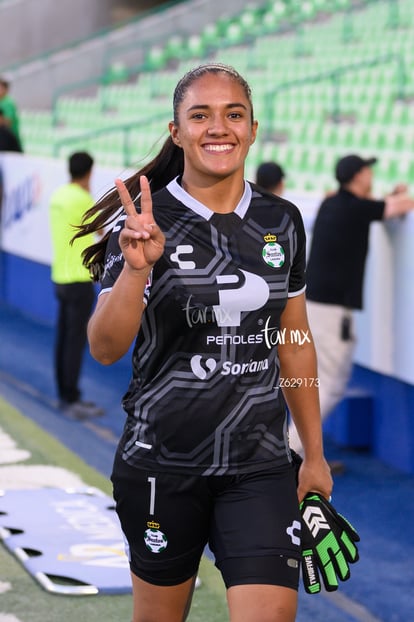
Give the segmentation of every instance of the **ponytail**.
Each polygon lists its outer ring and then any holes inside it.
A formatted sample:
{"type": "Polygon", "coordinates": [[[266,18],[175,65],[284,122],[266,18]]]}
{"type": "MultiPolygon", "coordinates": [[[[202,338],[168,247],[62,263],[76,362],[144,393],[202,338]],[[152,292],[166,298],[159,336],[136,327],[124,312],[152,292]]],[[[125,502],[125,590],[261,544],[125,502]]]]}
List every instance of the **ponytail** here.
{"type": "MultiPolygon", "coordinates": [[[[117,189],[114,187],[104,195],[85,213],[82,222],[72,240],[91,233],[95,233],[104,228],[108,229],[107,233],[96,243],[85,249],[82,254],[83,265],[88,268],[93,281],[99,281],[103,275],[106,247],[112,229],[110,225],[115,223],[123,209],[117,189]]],[[[144,174],[148,179],[153,193],[164,187],[172,180],[183,173],[184,163],[183,150],[175,144],[170,135],[164,143],[158,155],[141,169],[124,181],[125,185],[135,203],[139,205],[140,187],[140,177],[144,174]]]]}

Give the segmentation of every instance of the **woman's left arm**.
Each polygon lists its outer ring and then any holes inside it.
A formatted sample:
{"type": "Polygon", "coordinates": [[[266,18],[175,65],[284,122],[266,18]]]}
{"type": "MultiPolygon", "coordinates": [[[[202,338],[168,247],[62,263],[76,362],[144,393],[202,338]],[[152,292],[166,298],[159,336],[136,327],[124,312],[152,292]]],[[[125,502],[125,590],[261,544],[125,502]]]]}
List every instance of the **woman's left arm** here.
{"type": "Polygon", "coordinates": [[[299,474],[298,495],[300,502],[308,491],[318,492],[326,498],[330,496],[332,488],[332,480],[329,467],[324,457],[323,450],[322,424],[320,414],[316,351],[307,318],[305,293],[289,298],[282,315],[280,330],[284,338],[278,348],[280,363],[280,374],[279,385],[283,392],[287,404],[302,443],[304,452],[303,461],[299,474]]]}

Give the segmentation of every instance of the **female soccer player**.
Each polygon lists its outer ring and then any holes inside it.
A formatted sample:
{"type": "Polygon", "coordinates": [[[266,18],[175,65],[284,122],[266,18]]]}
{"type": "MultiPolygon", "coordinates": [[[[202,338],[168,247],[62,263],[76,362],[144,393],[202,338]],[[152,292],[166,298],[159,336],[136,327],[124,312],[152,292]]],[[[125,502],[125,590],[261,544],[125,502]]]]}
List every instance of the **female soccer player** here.
{"type": "Polygon", "coordinates": [[[85,252],[85,262],[103,285],[89,328],[91,354],[103,364],[112,364],[125,354],[133,342],[132,379],[122,402],[127,418],[115,458],[112,477],[117,510],[128,546],[133,588],[133,622],[181,622],[187,618],[201,555],[208,542],[226,585],[230,622],[293,622],[296,614],[300,559],[300,516],[298,503],[310,489],[329,498],[333,483],[323,454],[315,353],[305,311],[305,235],[300,213],[292,203],[261,190],[244,179],[245,160],[257,132],[249,84],[231,67],[220,64],[205,64],[187,73],[176,86],[168,139],[156,158],[124,183],[117,179],[115,188],[89,212],[81,234],[115,222],[105,239],[85,252]],[[297,486],[287,436],[287,404],[303,441],[304,455],[297,486]]]}

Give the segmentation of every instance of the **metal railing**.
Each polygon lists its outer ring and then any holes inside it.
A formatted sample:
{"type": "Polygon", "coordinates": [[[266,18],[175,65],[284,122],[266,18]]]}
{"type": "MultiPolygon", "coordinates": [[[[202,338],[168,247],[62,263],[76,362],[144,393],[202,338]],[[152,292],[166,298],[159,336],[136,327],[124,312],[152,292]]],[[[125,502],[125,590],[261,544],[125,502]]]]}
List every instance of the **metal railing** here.
{"type": "MultiPolygon", "coordinates": [[[[66,137],[56,141],[53,145],[53,157],[59,157],[63,148],[69,147],[72,145],[77,145],[98,139],[103,136],[108,136],[112,134],[117,134],[121,133],[122,137],[122,165],[126,167],[132,166],[136,160],[133,156],[133,148],[131,144],[131,130],[143,128],[154,122],[165,121],[166,116],[163,112],[158,114],[138,121],[123,123],[104,128],[98,129],[92,131],[80,133],[75,135],[66,137]]],[[[159,140],[163,138],[160,131],[159,140]]]]}

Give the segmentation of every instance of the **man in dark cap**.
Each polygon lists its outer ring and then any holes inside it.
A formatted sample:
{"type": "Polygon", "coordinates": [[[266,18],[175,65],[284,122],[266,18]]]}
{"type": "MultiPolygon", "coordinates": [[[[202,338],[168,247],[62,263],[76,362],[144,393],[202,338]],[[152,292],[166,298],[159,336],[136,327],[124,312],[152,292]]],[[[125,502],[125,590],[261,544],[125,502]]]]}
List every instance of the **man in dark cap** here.
{"type": "Polygon", "coordinates": [[[256,174],[256,183],[264,189],[276,195],[281,196],[284,191],[284,184],[285,172],[279,164],[275,162],[264,162],[258,166],[256,174]]]}
{"type": "MultiPolygon", "coordinates": [[[[339,159],[335,168],[335,176],[339,186],[338,190],[324,199],[318,211],[314,224],[307,268],[307,294],[309,322],[318,356],[318,381],[322,420],[327,417],[343,397],[352,369],[353,355],[356,343],[353,325],[353,310],[363,309],[363,282],[368,246],[370,223],[400,216],[414,209],[414,199],[407,194],[407,186],[400,184],[382,200],[372,199],[373,167],[378,160],[374,157],[365,159],[361,156],[352,154],[339,159]]],[[[300,453],[302,446],[293,424],[289,431],[291,447],[300,453]]],[[[335,465],[338,470],[342,467],[335,465]]]]}

